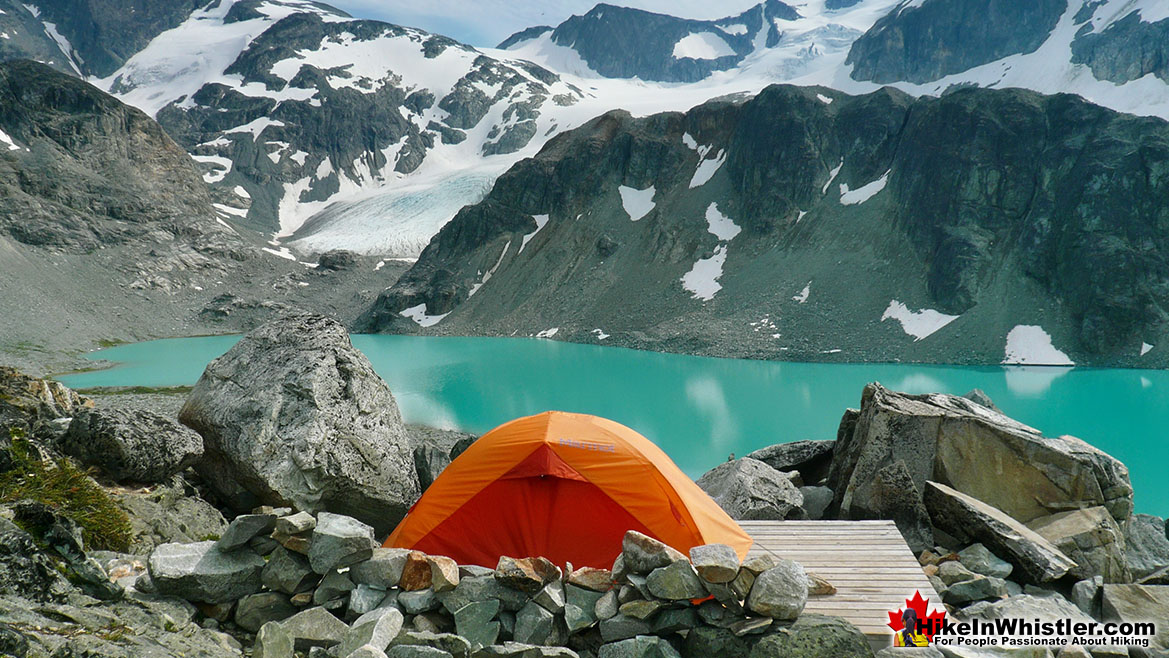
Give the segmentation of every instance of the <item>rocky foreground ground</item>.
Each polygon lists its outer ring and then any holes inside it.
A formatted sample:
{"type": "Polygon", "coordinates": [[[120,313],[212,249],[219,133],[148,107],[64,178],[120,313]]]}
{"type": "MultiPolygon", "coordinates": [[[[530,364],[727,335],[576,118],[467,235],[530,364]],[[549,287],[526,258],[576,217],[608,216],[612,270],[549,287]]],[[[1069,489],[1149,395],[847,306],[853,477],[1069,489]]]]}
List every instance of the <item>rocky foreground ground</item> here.
{"type": "MultiPolygon", "coordinates": [[[[491,567],[455,564],[448,558],[380,547],[379,541],[472,437],[403,425],[392,394],[334,320],[299,314],[266,324],[210,366],[189,396],[150,400],[118,395],[87,399],[56,383],[0,368],[0,634],[0,656],[228,656],[368,658],[566,657],[871,656],[873,651],[858,630],[842,619],[802,613],[807,597],[832,596],[833,585],[781,556],[740,562],[725,546],[696,547],[688,556],[631,532],[611,569],[574,569],[519,555],[491,567]]],[[[864,389],[859,409],[845,411],[836,439],[778,444],[716,467],[698,482],[734,519],[893,519],[953,618],[1169,619],[1169,537],[1163,519],[1133,513],[1133,493],[1124,464],[1073,437],[1047,437],[1002,415],[984,395],[904,395],[873,384],[864,389]]],[[[1091,656],[1165,656],[1169,650],[1168,625],[1147,648],[1093,648],[1091,656]]],[[[1027,650],[1019,656],[1086,656],[1084,650],[1027,650]]],[[[968,649],[920,649],[919,655],[984,656],[968,649]]]]}

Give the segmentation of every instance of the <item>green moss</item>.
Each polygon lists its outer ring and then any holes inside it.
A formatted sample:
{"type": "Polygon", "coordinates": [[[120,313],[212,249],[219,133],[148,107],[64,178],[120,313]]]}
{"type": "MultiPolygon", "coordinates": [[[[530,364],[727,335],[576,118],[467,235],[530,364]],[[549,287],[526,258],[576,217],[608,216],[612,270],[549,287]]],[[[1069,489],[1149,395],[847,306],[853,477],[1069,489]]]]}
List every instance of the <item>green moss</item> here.
{"type": "Polygon", "coordinates": [[[127,343],[126,341],[115,339],[100,339],[96,342],[99,347],[104,349],[113,347],[127,343]]]}
{"type": "Polygon", "coordinates": [[[210,533],[201,537],[198,541],[217,541],[222,537],[216,533],[210,533]]]}
{"type": "Polygon", "coordinates": [[[13,502],[23,499],[31,499],[49,506],[81,526],[86,546],[92,549],[124,551],[128,548],[131,538],[130,522],[126,514],[105,491],[69,460],[63,459],[47,464],[38,459],[22,433],[9,431],[12,442],[11,452],[15,468],[0,475],[0,502],[13,502]]]}

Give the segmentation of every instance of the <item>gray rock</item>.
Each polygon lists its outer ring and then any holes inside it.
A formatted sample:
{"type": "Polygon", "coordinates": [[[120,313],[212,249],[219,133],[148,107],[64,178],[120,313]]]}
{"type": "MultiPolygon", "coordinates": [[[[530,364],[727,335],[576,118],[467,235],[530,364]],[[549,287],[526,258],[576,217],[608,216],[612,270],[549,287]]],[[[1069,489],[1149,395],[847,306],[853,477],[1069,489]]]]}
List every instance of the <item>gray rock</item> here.
{"type": "Polygon", "coordinates": [[[570,572],[567,582],[570,584],[598,592],[607,591],[612,588],[614,581],[611,570],[588,567],[583,567],[570,572]]]}
{"type": "Polygon", "coordinates": [[[735,579],[739,572],[740,562],[738,555],[733,548],[724,544],[708,544],[691,548],[689,552],[689,558],[699,576],[704,580],[711,583],[728,583],[735,579]]]}
{"type": "Polygon", "coordinates": [[[1134,514],[1124,529],[1124,541],[1125,558],[1133,578],[1139,580],[1169,565],[1169,527],[1162,518],[1146,514],[1134,514]]]}
{"type": "Polygon", "coordinates": [[[837,494],[833,506],[842,518],[853,518],[853,507],[870,499],[878,471],[894,461],[903,460],[915,485],[928,496],[927,479],[975,498],[1024,523],[1054,511],[1103,505],[1118,522],[1123,522],[1132,512],[1132,488],[1124,464],[1074,437],[1045,438],[1037,431],[962,397],[941,394],[909,395],[890,391],[876,383],[865,386],[860,412],[847,428],[842,424],[827,485],[837,494]],[[1006,480],[1019,486],[1001,486],[1006,480]]]}
{"type": "Polygon", "coordinates": [[[596,591],[569,584],[565,586],[566,602],[564,608],[564,617],[569,634],[579,632],[592,626],[597,622],[596,605],[604,594],[596,591]]]}
{"type": "Polygon", "coordinates": [[[802,440],[769,446],[749,453],[746,457],[760,461],[781,472],[799,472],[804,482],[813,485],[819,484],[821,480],[827,477],[832,458],[835,440],[802,440]]]}
{"type": "Polygon", "coordinates": [[[1013,565],[997,557],[981,543],[976,543],[958,552],[958,556],[961,564],[972,572],[992,577],[1007,578],[1013,570],[1013,565]]]}
{"type": "Polygon", "coordinates": [[[614,642],[635,637],[639,635],[645,635],[651,632],[651,627],[649,623],[643,620],[619,614],[600,621],[599,626],[601,636],[605,643],[614,642]]]}
{"type": "Polygon", "coordinates": [[[495,644],[500,633],[501,623],[493,620],[500,610],[500,604],[498,600],[468,603],[453,614],[457,634],[470,642],[472,651],[495,644]]]}
{"type": "Polygon", "coordinates": [[[922,500],[922,495],[904,460],[899,459],[876,471],[865,497],[854,499],[849,518],[858,519],[892,519],[911,550],[915,554],[935,546],[931,520],[922,500]]]}
{"type": "Polygon", "coordinates": [[[748,658],[754,643],[750,638],[735,636],[733,632],[726,628],[719,628],[707,626],[699,626],[688,632],[683,655],[687,658],[748,658]]]}
{"type": "Polygon", "coordinates": [[[532,600],[547,610],[555,614],[563,611],[566,601],[566,596],[565,587],[562,581],[558,580],[554,580],[546,585],[534,596],[532,600]]]}
{"type": "Polygon", "coordinates": [[[307,557],[280,547],[271,553],[261,575],[262,584],[269,589],[291,595],[312,589],[321,577],[311,569],[307,557]]]}
{"type": "Polygon", "coordinates": [[[458,564],[451,558],[443,556],[426,556],[430,565],[431,577],[431,586],[435,591],[440,593],[452,590],[457,586],[460,580],[460,572],[458,564]]]}
{"type": "Polygon", "coordinates": [[[276,519],[275,531],[283,535],[298,535],[310,532],[316,527],[317,520],[313,515],[303,511],[288,515],[276,519]]]}
{"type": "Polygon", "coordinates": [[[747,600],[747,607],[755,613],[776,619],[785,620],[796,619],[803,610],[808,594],[808,582],[804,569],[800,564],[790,560],[781,559],[778,565],[758,575],[755,580],[747,600]]]}
{"type": "Polygon", "coordinates": [[[180,420],[203,436],[206,452],[200,471],[221,496],[237,509],[250,510],[258,502],[277,505],[289,503],[305,511],[331,510],[367,521],[383,534],[397,524],[420,493],[409,441],[392,394],[365,357],[351,345],[346,328],[334,319],[310,315],[291,315],[276,319],[250,332],[226,354],[210,363],[179,413],[180,420]]]}
{"type": "Polygon", "coordinates": [[[355,622],[347,632],[335,651],[335,655],[343,657],[348,656],[362,646],[370,645],[383,652],[398,635],[402,628],[403,622],[403,616],[396,608],[381,608],[376,614],[366,617],[359,622],[355,622]]]}
{"type": "Polygon", "coordinates": [[[458,658],[465,658],[471,653],[470,643],[464,638],[450,633],[419,631],[402,631],[394,641],[392,646],[423,646],[435,648],[446,652],[458,658]]]}
{"type": "Polygon", "coordinates": [[[656,569],[648,575],[646,586],[649,593],[658,598],[670,600],[684,600],[700,598],[704,598],[708,593],[696,571],[688,560],[682,559],[667,566],[656,569]]]}
{"type": "Polygon", "coordinates": [[[1002,414],[1002,412],[988,395],[980,389],[976,388],[960,396],[966,399],[976,403],[994,412],[1002,414]]]}
{"type": "Polygon", "coordinates": [[[847,656],[851,658],[866,658],[874,655],[866,637],[854,626],[840,617],[831,617],[815,614],[807,614],[800,617],[782,632],[766,635],[755,644],[750,653],[750,658],[831,658],[847,656]]]}
{"type": "Polygon", "coordinates": [[[1083,613],[1099,620],[1101,613],[1100,591],[1104,582],[1101,576],[1094,577],[1076,582],[1073,586],[1071,592],[1071,600],[1083,613]]]}
{"type": "Polygon", "coordinates": [[[111,495],[118,506],[126,512],[130,521],[132,538],[131,551],[137,554],[148,554],[155,546],[165,543],[190,543],[203,540],[209,536],[220,535],[228,524],[218,509],[197,496],[188,495],[185,483],[177,476],[168,484],[158,486],[148,491],[110,491],[111,495]]]}
{"type": "Polygon", "coordinates": [[[398,603],[408,614],[415,615],[435,610],[439,607],[440,602],[436,594],[433,589],[428,588],[426,589],[406,592],[402,592],[398,597],[398,603]]]}
{"type": "Polygon", "coordinates": [[[618,614],[619,607],[618,594],[617,590],[610,590],[602,595],[598,600],[594,609],[595,614],[598,620],[605,620],[613,617],[618,614]]]}
{"type": "Polygon", "coordinates": [[[406,549],[392,548],[375,548],[368,560],[354,564],[350,570],[350,577],[357,583],[371,585],[386,588],[396,587],[401,577],[402,571],[410,551],[406,549]]]}
{"type": "Polygon", "coordinates": [[[624,603],[619,608],[619,614],[622,615],[642,620],[647,620],[667,605],[663,601],[638,599],[624,603]]]}
{"type": "Polygon", "coordinates": [[[261,627],[256,637],[252,652],[252,658],[293,658],[294,640],[279,622],[268,622],[261,627]]]}
{"type": "Polygon", "coordinates": [[[189,600],[210,603],[221,603],[235,600],[260,590],[261,584],[260,574],[265,564],[263,558],[247,550],[224,553],[218,550],[212,540],[191,544],[164,544],[155,548],[148,561],[149,572],[155,587],[160,594],[175,596],[189,600]]]}
{"type": "Polygon", "coordinates": [[[1151,620],[1156,622],[1156,634],[1150,645],[1148,654],[1152,656],[1161,656],[1169,654],[1169,624],[1164,622],[1169,619],[1169,586],[1161,585],[1103,584],[1101,594],[1102,618],[1107,621],[1128,621],[1151,620]]]}
{"type": "Polygon", "coordinates": [[[120,482],[159,483],[196,463],[203,455],[203,440],[197,433],[166,417],[144,410],[111,408],[107,409],[81,409],[73,419],[59,445],[62,450],[85,464],[97,467],[112,478],[120,482]]]}
{"type": "Polygon", "coordinates": [[[533,602],[526,605],[517,613],[514,634],[515,641],[528,644],[541,645],[547,644],[553,632],[554,614],[533,602]]]}
{"type": "Polygon", "coordinates": [[[652,633],[660,635],[665,635],[671,633],[693,629],[699,625],[698,615],[692,607],[684,608],[668,608],[660,612],[652,621],[652,633]]]}
{"type": "Polygon", "coordinates": [[[776,621],[766,617],[758,617],[756,618],[747,618],[732,624],[727,628],[738,637],[748,635],[757,635],[762,633],[772,626],[776,621]]]}
{"type": "MultiPolygon", "coordinates": [[[[1054,620],[1065,618],[1075,621],[1092,621],[1073,604],[1058,594],[1048,592],[1046,596],[1040,596],[1025,594],[982,605],[973,616],[982,619],[1017,618],[1027,619],[1054,620]]],[[[969,613],[976,608],[972,607],[965,611],[969,613]]]]}
{"type": "Polygon", "coordinates": [[[346,618],[360,617],[379,608],[387,596],[386,590],[363,584],[357,584],[350,593],[348,604],[348,612],[351,616],[346,618]]]}
{"type": "Polygon", "coordinates": [[[389,649],[386,653],[387,658],[453,658],[452,654],[437,648],[423,645],[395,645],[389,649]]]}
{"type": "Polygon", "coordinates": [[[271,533],[275,527],[276,516],[269,514],[248,514],[236,516],[223,532],[217,542],[217,547],[224,552],[229,552],[245,546],[251,540],[259,535],[271,533]]]}
{"type": "Polygon", "coordinates": [[[664,639],[660,637],[644,635],[619,641],[603,644],[598,651],[598,658],[681,658],[677,650],[664,639]]]}
{"type": "Polygon", "coordinates": [[[960,562],[950,560],[937,565],[937,569],[936,576],[948,587],[957,583],[973,579],[977,575],[960,562]]]}
{"type": "Polygon", "coordinates": [[[508,641],[502,644],[486,647],[474,653],[474,658],[579,658],[577,653],[565,647],[553,646],[538,646],[508,641]]]}
{"type": "Polygon", "coordinates": [[[338,644],[344,639],[349,630],[347,625],[323,607],[317,606],[305,610],[281,622],[282,627],[294,641],[294,646],[297,651],[307,652],[313,646],[328,648],[338,644]]]}
{"type": "Polygon", "coordinates": [[[943,601],[950,605],[961,606],[978,601],[1004,598],[1007,594],[1006,584],[1002,579],[984,576],[979,574],[970,579],[951,584],[942,595],[943,601]]]}
{"type": "Polygon", "coordinates": [[[234,617],[235,623],[242,628],[250,632],[256,632],[270,621],[281,621],[295,614],[296,610],[291,604],[287,595],[274,592],[261,592],[246,596],[240,599],[236,606],[234,617]]]}
{"type": "Polygon", "coordinates": [[[329,571],[322,579],[313,593],[313,603],[318,606],[335,607],[328,604],[345,599],[355,586],[346,573],[341,573],[337,571],[329,571]]]}
{"type": "Polygon", "coordinates": [[[349,516],[321,512],[318,516],[308,554],[310,565],[316,573],[323,574],[334,568],[349,566],[369,559],[372,555],[376,543],[374,539],[374,528],[349,516]]]}
{"type": "Polygon", "coordinates": [[[387,658],[385,652],[373,645],[367,644],[359,647],[351,653],[347,654],[346,658],[387,658]]]}
{"type": "Polygon", "coordinates": [[[1076,563],[1068,572],[1074,578],[1081,579],[1099,575],[1103,576],[1106,582],[1130,582],[1131,575],[1125,562],[1125,537],[1105,507],[1099,506],[1085,509],[1073,510],[1033,519],[1026,526],[1046,539],[1076,563]]]}
{"type": "MultiPolygon", "coordinates": [[[[623,537],[621,560],[623,561],[625,569],[635,574],[645,575],[656,569],[686,558],[682,553],[660,541],[636,531],[630,530],[623,537]]],[[[615,579],[617,569],[613,569],[615,579]]]]}
{"type": "Polygon", "coordinates": [[[748,458],[744,458],[722,463],[699,478],[696,483],[708,494],[733,518],[739,520],[781,520],[789,518],[800,518],[804,516],[802,495],[789,477],[760,461],[748,458]]]}
{"type": "Polygon", "coordinates": [[[461,578],[458,586],[453,590],[439,594],[439,599],[447,612],[452,614],[468,603],[495,599],[500,601],[504,610],[517,611],[528,602],[528,597],[522,592],[502,585],[495,579],[494,575],[461,578]]]}
{"type": "Polygon", "coordinates": [[[935,526],[964,542],[981,542],[988,548],[1009,561],[1017,568],[1013,573],[1020,579],[1037,584],[1045,583],[1060,578],[1075,566],[1074,562],[1044,538],[1001,511],[937,482],[926,482],[924,501],[935,526]]]}
{"type": "Polygon", "coordinates": [[[825,486],[801,486],[799,490],[804,499],[803,508],[808,519],[813,520],[819,520],[825,518],[825,513],[830,506],[834,497],[833,491],[829,488],[825,486]]]}
{"type": "Polygon", "coordinates": [[[495,578],[503,585],[510,588],[532,594],[536,593],[546,585],[561,576],[559,569],[547,559],[542,557],[517,559],[507,556],[500,556],[495,571],[495,578]]]}

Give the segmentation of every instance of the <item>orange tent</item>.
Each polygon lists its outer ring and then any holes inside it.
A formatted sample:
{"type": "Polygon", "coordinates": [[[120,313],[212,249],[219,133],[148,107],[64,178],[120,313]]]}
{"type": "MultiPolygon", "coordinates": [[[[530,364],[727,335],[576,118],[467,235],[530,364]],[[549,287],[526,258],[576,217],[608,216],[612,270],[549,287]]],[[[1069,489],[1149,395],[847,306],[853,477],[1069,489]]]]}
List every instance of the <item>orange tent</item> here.
{"type": "Polygon", "coordinates": [[[652,536],[685,553],[693,546],[709,543],[729,544],[744,558],[753,540],[654,444],[631,429],[613,421],[589,415],[552,411],[510,421],[484,434],[442,472],[384,543],[388,547],[402,547],[454,558],[459,563],[495,567],[500,556],[543,556],[560,565],[610,567],[621,550],[622,537],[630,528],[652,536]]]}

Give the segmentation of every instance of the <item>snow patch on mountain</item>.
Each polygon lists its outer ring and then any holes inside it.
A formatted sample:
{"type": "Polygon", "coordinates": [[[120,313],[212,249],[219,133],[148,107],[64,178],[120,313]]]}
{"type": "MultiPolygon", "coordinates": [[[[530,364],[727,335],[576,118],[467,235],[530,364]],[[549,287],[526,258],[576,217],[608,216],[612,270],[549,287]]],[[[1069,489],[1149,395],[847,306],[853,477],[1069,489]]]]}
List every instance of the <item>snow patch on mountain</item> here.
{"type": "Polygon", "coordinates": [[[892,299],[881,317],[882,322],[888,319],[894,319],[900,323],[905,333],[914,337],[915,342],[926,338],[955,320],[961,316],[944,314],[938,311],[926,308],[916,311],[910,310],[905,303],[892,299]]]}
{"type": "Polygon", "coordinates": [[[699,259],[681,279],[682,287],[692,293],[693,298],[705,301],[711,300],[722,287],[718,280],[721,276],[726,258],[727,249],[726,245],[720,244],[715,250],[713,255],[708,258],[699,259]]]}
{"type": "Polygon", "coordinates": [[[448,314],[430,315],[426,313],[426,305],[424,303],[405,309],[399,313],[401,316],[406,317],[412,320],[421,327],[430,327],[435,325],[442,321],[448,314]]]}
{"type": "Polygon", "coordinates": [[[1052,337],[1040,326],[1034,325],[1018,325],[1009,332],[1006,339],[1005,354],[1002,364],[1071,366],[1075,363],[1064,353],[1053,346],[1052,337]]]}
{"type": "Polygon", "coordinates": [[[623,208],[633,222],[640,220],[654,208],[655,204],[652,200],[655,194],[655,187],[651,186],[643,190],[638,190],[628,186],[621,185],[618,189],[622,202],[623,208]]]}
{"type": "MultiPolygon", "coordinates": [[[[701,159],[689,184],[689,188],[695,188],[703,185],[709,181],[719,169],[726,160],[726,155],[725,150],[720,149],[718,153],[714,158],[701,159]]],[[[700,157],[704,154],[699,148],[700,157]]]]}
{"type": "Polygon", "coordinates": [[[741,231],[741,228],[718,210],[717,203],[713,202],[708,207],[705,214],[708,227],[708,231],[722,241],[729,241],[736,237],[741,231]]]}
{"type": "Polygon", "coordinates": [[[522,253],[529,241],[533,238],[547,225],[550,216],[546,214],[534,215],[532,217],[536,224],[536,229],[530,233],[524,235],[519,249],[517,254],[522,253]]]}
{"type": "MultiPolygon", "coordinates": [[[[674,46],[672,54],[675,59],[689,58],[694,59],[716,59],[727,56],[732,56],[736,53],[725,40],[712,32],[695,32],[679,40],[674,46]]],[[[745,34],[746,27],[742,25],[745,34]]]]}
{"type": "Polygon", "coordinates": [[[854,190],[850,190],[847,184],[841,184],[840,187],[841,196],[840,201],[842,205],[857,205],[863,203],[871,198],[885,188],[890,171],[886,171],[881,177],[854,190]]]}

